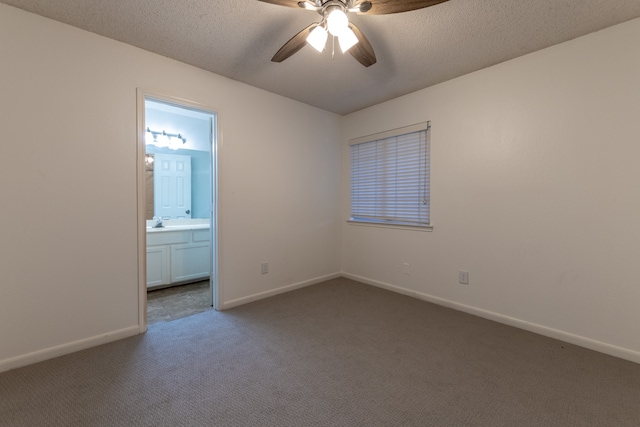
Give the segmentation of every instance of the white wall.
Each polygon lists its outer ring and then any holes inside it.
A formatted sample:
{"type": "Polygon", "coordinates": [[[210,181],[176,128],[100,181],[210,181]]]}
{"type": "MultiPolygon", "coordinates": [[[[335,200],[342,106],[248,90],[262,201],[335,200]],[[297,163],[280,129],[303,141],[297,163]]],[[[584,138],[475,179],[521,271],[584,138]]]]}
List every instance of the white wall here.
{"type": "Polygon", "coordinates": [[[640,362],[640,283],[636,267],[640,258],[640,189],[640,47],[640,20],[635,20],[351,114],[345,118],[343,138],[343,220],[348,217],[348,139],[427,120],[432,121],[432,220],[435,230],[430,233],[343,225],[343,271],[354,277],[457,308],[640,362]],[[470,285],[458,284],[458,270],[469,270],[470,285]],[[398,269],[404,261],[410,264],[408,276],[398,269]]]}
{"type": "Polygon", "coordinates": [[[2,205],[0,252],[0,371],[138,332],[136,149],[136,88],[141,87],[203,104],[218,111],[222,135],[220,154],[220,278],[223,306],[237,304],[290,285],[302,284],[339,272],[340,117],[156,55],[0,4],[0,127],[2,131],[0,181],[2,205]],[[260,275],[260,262],[271,262],[270,274],[260,275]]]}

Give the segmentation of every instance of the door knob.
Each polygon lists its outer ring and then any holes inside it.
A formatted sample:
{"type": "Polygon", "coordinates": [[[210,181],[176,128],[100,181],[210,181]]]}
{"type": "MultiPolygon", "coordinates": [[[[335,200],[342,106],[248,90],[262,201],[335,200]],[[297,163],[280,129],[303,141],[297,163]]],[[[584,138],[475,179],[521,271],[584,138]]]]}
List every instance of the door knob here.
{"type": "Polygon", "coordinates": [[[185,212],[186,214],[190,214],[190,210],[188,208],[185,212]]]}

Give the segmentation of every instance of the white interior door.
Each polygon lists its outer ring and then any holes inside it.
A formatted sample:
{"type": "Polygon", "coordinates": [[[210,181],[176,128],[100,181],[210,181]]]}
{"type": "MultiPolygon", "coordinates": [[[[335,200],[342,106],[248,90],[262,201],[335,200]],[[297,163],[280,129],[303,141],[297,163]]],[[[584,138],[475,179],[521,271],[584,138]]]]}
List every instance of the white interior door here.
{"type": "Polygon", "coordinates": [[[159,216],[165,219],[191,218],[191,157],[185,155],[159,154],[155,154],[154,169],[154,210],[155,216],[159,216]]]}

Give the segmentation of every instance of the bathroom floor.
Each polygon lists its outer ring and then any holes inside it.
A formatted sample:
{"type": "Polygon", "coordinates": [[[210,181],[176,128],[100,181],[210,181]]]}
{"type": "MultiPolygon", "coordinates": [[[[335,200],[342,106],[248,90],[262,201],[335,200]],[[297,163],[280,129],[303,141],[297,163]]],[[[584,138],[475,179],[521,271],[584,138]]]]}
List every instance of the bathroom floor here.
{"type": "Polygon", "coordinates": [[[152,291],[147,292],[147,325],[173,320],[213,309],[209,302],[210,296],[209,280],[152,291]]]}

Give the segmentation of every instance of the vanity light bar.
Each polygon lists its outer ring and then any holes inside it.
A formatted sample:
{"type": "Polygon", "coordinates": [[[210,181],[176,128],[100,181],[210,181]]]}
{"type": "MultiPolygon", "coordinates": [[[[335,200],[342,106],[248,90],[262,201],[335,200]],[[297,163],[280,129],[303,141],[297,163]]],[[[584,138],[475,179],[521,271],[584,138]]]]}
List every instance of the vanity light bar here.
{"type": "Polygon", "coordinates": [[[185,144],[187,140],[187,139],[180,134],[176,134],[168,133],[165,131],[154,131],[147,127],[146,132],[151,133],[153,136],[154,143],[157,139],[158,135],[167,136],[165,137],[174,138],[178,138],[182,140],[183,144],[185,144]]]}

